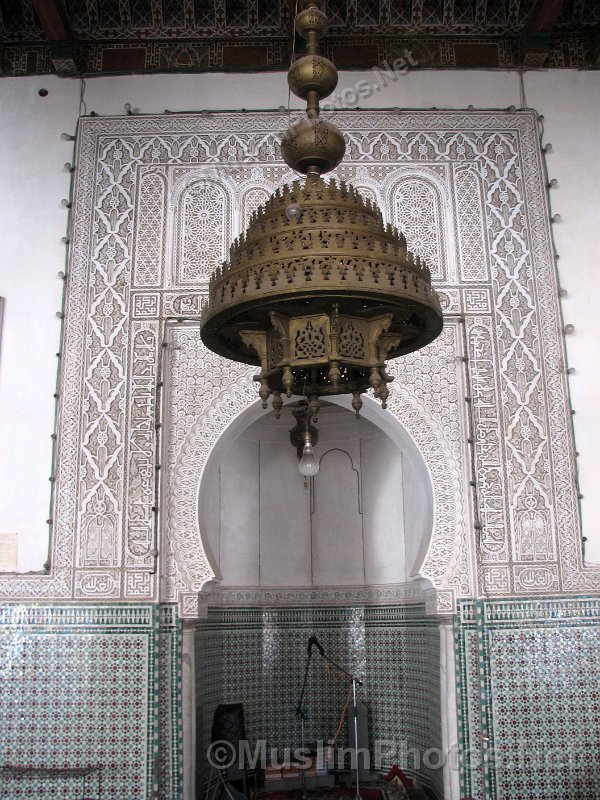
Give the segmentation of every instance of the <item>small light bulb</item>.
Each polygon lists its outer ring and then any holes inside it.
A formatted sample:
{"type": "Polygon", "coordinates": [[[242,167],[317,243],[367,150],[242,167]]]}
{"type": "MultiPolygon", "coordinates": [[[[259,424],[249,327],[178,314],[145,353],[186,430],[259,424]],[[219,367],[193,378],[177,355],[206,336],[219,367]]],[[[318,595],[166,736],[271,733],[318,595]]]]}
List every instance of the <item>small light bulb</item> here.
{"type": "Polygon", "coordinates": [[[295,221],[299,219],[302,214],[302,210],[298,204],[292,202],[286,209],[286,214],[287,218],[291,221],[295,221]]]}
{"type": "Polygon", "coordinates": [[[307,430],[305,434],[305,441],[302,456],[299,463],[299,473],[305,477],[314,477],[319,471],[319,462],[315,455],[311,441],[310,434],[307,430]]]}

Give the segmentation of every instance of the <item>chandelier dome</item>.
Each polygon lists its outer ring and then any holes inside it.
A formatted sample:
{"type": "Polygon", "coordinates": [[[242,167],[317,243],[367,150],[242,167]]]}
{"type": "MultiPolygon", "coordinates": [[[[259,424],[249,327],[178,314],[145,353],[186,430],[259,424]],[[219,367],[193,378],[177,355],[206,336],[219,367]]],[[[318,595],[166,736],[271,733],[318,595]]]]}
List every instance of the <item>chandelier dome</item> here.
{"type": "Polygon", "coordinates": [[[276,401],[280,392],[318,396],[346,393],[362,393],[371,386],[384,404],[387,394],[385,360],[424,347],[440,333],[443,315],[426,266],[408,251],[404,236],[390,225],[385,226],[380,210],[350,185],[309,175],[305,183],[296,181],[275,193],[251,218],[248,229],[231,247],[229,261],[212,276],[201,328],[202,339],[211,350],[234,360],[260,366],[261,397],[265,403],[271,393],[276,401]]]}

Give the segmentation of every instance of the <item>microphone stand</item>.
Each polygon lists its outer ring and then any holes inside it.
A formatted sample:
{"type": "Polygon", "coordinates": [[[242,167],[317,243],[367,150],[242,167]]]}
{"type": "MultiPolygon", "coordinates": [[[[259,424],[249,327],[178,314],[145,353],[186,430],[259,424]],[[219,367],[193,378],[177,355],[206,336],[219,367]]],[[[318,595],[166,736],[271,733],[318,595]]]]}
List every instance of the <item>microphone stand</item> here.
{"type": "MultiPolygon", "coordinates": [[[[313,637],[310,637],[308,647],[308,655],[305,670],[301,694],[296,707],[296,715],[300,717],[301,725],[301,746],[303,757],[305,754],[305,724],[306,714],[304,708],[304,701],[308,677],[312,656],[313,637]]],[[[305,769],[301,769],[301,800],[307,800],[306,787],[305,769]]]]}
{"type": "MultiPolygon", "coordinates": [[[[301,696],[295,713],[300,714],[302,727],[301,731],[302,741],[302,747],[304,750],[304,713],[302,707],[310,663],[312,655],[312,645],[316,646],[322,659],[334,667],[348,678],[352,683],[353,708],[354,722],[355,754],[355,765],[356,791],[355,800],[362,800],[360,793],[360,781],[358,757],[358,725],[357,710],[356,687],[363,685],[363,682],[350,672],[326,655],[322,646],[315,636],[309,638],[308,649],[308,660],[306,666],[301,696]]],[[[304,771],[302,771],[302,800],[306,800],[304,771]]]]}

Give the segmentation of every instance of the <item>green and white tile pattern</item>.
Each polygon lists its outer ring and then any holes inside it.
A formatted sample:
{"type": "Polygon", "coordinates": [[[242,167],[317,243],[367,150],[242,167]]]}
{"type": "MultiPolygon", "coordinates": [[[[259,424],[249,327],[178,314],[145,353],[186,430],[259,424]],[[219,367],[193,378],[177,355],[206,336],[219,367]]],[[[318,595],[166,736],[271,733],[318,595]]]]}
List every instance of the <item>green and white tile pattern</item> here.
{"type": "Polygon", "coordinates": [[[162,783],[160,797],[179,798],[179,740],[177,623],[171,611],[152,604],[136,605],[104,605],[8,606],[0,609],[0,755],[0,796],[14,798],[56,798],[74,800],[83,796],[93,798],[152,798],[162,783]],[[161,700],[169,706],[160,716],[168,724],[160,737],[169,754],[166,758],[159,757],[159,676],[165,694],[161,700]],[[79,775],[56,770],[95,768],[86,779],[79,775]],[[7,767],[28,767],[38,771],[28,774],[8,772],[7,767]]]}
{"type": "MultiPolygon", "coordinates": [[[[316,635],[329,657],[365,681],[359,695],[369,706],[370,749],[373,756],[375,740],[394,743],[383,749],[387,753],[395,746],[396,756],[385,756],[380,764],[372,763],[372,767],[381,770],[404,758],[411,749],[423,754],[428,748],[441,748],[440,671],[440,647],[437,621],[426,617],[423,606],[364,606],[344,608],[241,608],[209,610],[208,619],[199,623],[196,644],[198,762],[201,782],[206,778],[205,750],[210,741],[213,712],[218,703],[244,703],[247,738],[253,751],[257,740],[265,740],[267,748],[300,747],[300,726],[295,710],[303,679],[308,638],[316,635]]],[[[326,669],[315,651],[307,688],[306,716],[306,742],[327,740],[334,736],[346,697],[348,684],[326,669]]],[[[406,766],[408,772],[416,771],[438,797],[442,796],[442,771],[414,764],[410,754],[406,766]]],[[[337,744],[342,748],[348,745],[345,724],[337,744]]]]}
{"type": "Polygon", "coordinates": [[[543,598],[532,600],[510,600],[460,601],[455,631],[456,636],[460,731],[462,752],[462,794],[478,800],[595,800],[600,797],[600,621],[600,598],[543,598]]]}

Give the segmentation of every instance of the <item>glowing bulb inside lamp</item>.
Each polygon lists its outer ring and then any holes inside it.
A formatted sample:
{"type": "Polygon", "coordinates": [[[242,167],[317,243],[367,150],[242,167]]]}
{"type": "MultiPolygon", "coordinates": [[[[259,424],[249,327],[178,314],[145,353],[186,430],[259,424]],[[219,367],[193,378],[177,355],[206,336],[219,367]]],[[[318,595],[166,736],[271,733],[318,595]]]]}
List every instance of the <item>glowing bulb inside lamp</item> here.
{"type": "Polygon", "coordinates": [[[304,445],[302,455],[299,464],[299,473],[305,477],[314,477],[319,471],[319,462],[315,455],[312,445],[310,433],[307,431],[304,435],[304,445]]]}

